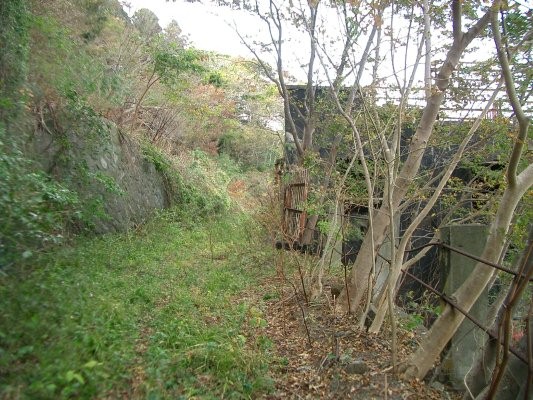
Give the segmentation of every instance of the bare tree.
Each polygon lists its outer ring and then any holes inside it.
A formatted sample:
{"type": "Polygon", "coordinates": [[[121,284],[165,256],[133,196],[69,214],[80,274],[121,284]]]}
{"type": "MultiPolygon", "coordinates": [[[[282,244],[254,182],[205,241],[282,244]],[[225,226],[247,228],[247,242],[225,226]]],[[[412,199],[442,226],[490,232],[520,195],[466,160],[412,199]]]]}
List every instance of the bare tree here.
{"type": "MultiPolygon", "coordinates": [[[[401,165],[396,176],[393,196],[391,202],[383,202],[376,214],[373,221],[373,237],[366,235],[352,270],[352,274],[348,288],[350,297],[353,302],[352,307],[360,305],[365,296],[369,296],[368,289],[368,277],[371,273],[372,265],[369,261],[375,258],[386,237],[390,224],[390,218],[391,212],[400,207],[405,198],[413,180],[417,176],[424,153],[428,146],[428,142],[433,132],[433,127],[450,81],[452,73],[456,68],[463,53],[467,47],[486,27],[489,21],[489,12],[485,13],[480,19],[473,24],[467,32],[462,32],[462,3],[458,1],[452,1],[451,9],[453,28],[453,42],[447,53],[445,61],[438,71],[435,84],[423,110],[421,118],[415,133],[411,139],[407,153],[407,158],[401,165]]],[[[345,300],[343,308],[347,309],[345,300]]],[[[344,295],[340,300],[347,299],[344,295]]]]}
{"type": "MultiPolygon", "coordinates": [[[[351,59],[353,46],[366,30],[368,23],[364,21],[366,14],[359,11],[364,10],[361,5],[349,2],[299,1],[284,5],[274,0],[268,0],[268,7],[264,10],[257,1],[253,11],[265,24],[269,37],[269,42],[261,44],[259,48],[270,49],[274,57],[275,69],[265,60],[265,55],[258,50],[257,43],[253,44],[236,30],[240,38],[254,56],[268,78],[275,84],[284,103],[284,110],[287,132],[291,135],[296,151],[298,163],[302,164],[307,155],[316,155],[317,150],[314,141],[318,118],[317,112],[318,90],[321,85],[317,60],[318,53],[322,51],[328,57],[320,65],[331,73],[331,91],[338,96],[347,76],[353,73],[357,64],[359,71],[352,91],[346,102],[348,108],[352,108],[358,86],[368,57],[369,47],[374,39],[377,23],[371,24],[372,30],[366,48],[358,62],[351,59]],[[306,70],[305,81],[301,86],[305,90],[303,99],[299,99],[294,96],[288,83],[285,69],[287,55],[284,51],[284,46],[287,36],[287,24],[299,28],[308,38],[309,52],[308,57],[303,66],[306,70]],[[320,8],[336,9],[342,23],[343,35],[337,38],[336,44],[341,43],[339,54],[323,50],[328,44],[319,34],[323,27],[318,25],[320,21],[320,8]]],[[[342,139],[341,135],[332,134],[329,150],[330,156],[326,161],[321,186],[327,188],[330,184],[331,174],[334,170],[336,150],[342,139]]],[[[318,215],[310,215],[301,242],[305,245],[311,242],[318,219],[318,215]]],[[[319,202],[323,202],[326,196],[320,196],[319,202]]]]}
{"type": "MultiPolygon", "coordinates": [[[[519,172],[519,164],[522,157],[529,125],[529,120],[524,113],[517,96],[509,64],[508,57],[502,44],[500,29],[497,19],[500,6],[500,2],[494,2],[487,16],[490,20],[495,43],[508,97],[516,117],[518,125],[518,131],[513,146],[511,156],[506,173],[507,185],[500,199],[497,212],[491,225],[488,239],[481,258],[490,262],[497,262],[500,258],[505,246],[505,238],[511,224],[514,212],[522,197],[533,184],[533,163],[529,165],[519,172]]],[[[435,322],[417,350],[410,358],[406,364],[404,370],[404,376],[423,378],[465,317],[448,304],[443,312],[435,322]]],[[[469,277],[451,297],[468,312],[491,279],[495,270],[483,263],[478,263],[469,277]]]]}

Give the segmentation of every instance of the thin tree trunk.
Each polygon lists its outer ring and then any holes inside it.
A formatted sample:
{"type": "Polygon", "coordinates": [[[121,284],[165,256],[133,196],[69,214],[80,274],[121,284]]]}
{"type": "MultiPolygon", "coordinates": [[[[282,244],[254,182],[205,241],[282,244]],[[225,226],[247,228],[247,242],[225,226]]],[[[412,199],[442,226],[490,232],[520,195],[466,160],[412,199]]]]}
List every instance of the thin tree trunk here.
{"type": "Polygon", "coordinates": [[[132,132],[135,129],[138,116],[138,113],[142,102],[144,98],[149,90],[155,83],[159,81],[159,77],[155,77],[156,72],[155,69],[154,69],[151,75],[145,88],[135,106],[134,113],[131,123],[131,128],[132,132]]]}
{"type": "Polygon", "coordinates": [[[491,400],[497,392],[502,379],[504,377],[509,359],[509,349],[512,332],[511,320],[513,316],[513,310],[520,299],[521,295],[526,288],[533,273],[533,228],[530,231],[528,242],[524,251],[522,257],[518,270],[519,275],[514,277],[513,281],[508,291],[508,295],[498,314],[496,326],[499,332],[498,337],[503,337],[502,358],[496,364],[489,392],[487,396],[491,400]]]}
{"type": "MultiPolygon", "coordinates": [[[[496,88],[485,106],[483,111],[478,117],[456,151],[453,158],[446,168],[437,186],[433,191],[433,193],[425,206],[418,212],[416,216],[405,231],[398,246],[395,263],[402,266],[398,270],[394,270],[394,275],[391,276],[386,285],[382,288],[382,292],[378,298],[383,298],[391,283],[395,289],[400,276],[400,272],[407,269],[412,263],[406,263],[402,264],[407,246],[410,241],[412,236],[416,229],[434,207],[442,191],[456,167],[459,163],[468,144],[486,116],[499,92],[503,84],[503,79],[496,88]]],[[[380,302],[377,306],[376,316],[369,330],[372,333],[377,333],[381,328],[386,310],[386,306],[384,302],[380,302]]]]}
{"type": "MultiPolygon", "coordinates": [[[[453,0],[452,5],[452,10],[454,30],[454,41],[448,53],[445,61],[438,73],[435,88],[427,102],[422,115],[421,120],[409,146],[408,156],[398,175],[392,203],[393,208],[397,208],[406,196],[410,185],[419,170],[422,158],[433,130],[433,126],[435,122],[453,71],[456,67],[465,49],[480,32],[485,29],[489,21],[489,11],[482,17],[466,33],[460,32],[461,18],[461,0],[453,0]]],[[[389,206],[388,202],[384,202],[376,214],[373,222],[374,238],[366,235],[352,270],[350,282],[348,286],[349,295],[355,310],[360,304],[368,290],[368,277],[371,272],[372,266],[371,260],[375,258],[384,241],[389,223],[389,206]]],[[[339,299],[339,303],[346,311],[347,305],[345,301],[346,295],[342,294],[339,299]]]]}
{"type": "MultiPolygon", "coordinates": [[[[517,96],[507,57],[502,45],[497,19],[500,3],[496,2],[491,8],[490,15],[493,35],[503,76],[505,81],[508,97],[519,124],[518,134],[515,140],[506,174],[507,184],[497,211],[494,221],[491,226],[486,246],[481,258],[496,263],[505,247],[505,237],[510,227],[515,210],[522,197],[533,184],[533,164],[529,164],[521,173],[517,175],[518,166],[522,155],[529,124],[529,119],[525,116],[517,96]]],[[[417,377],[421,379],[426,375],[435,360],[457,329],[465,317],[448,305],[433,325],[418,349],[410,358],[405,367],[405,377],[417,377]]],[[[488,283],[495,272],[492,268],[482,263],[478,263],[467,279],[452,296],[465,310],[469,311],[488,283]]]]}
{"type": "Polygon", "coordinates": [[[431,56],[431,31],[430,4],[429,0],[424,0],[423,3],[424,27],[424,33],[425,55],[425,66],[424,81],[426,100],[431,96],[431,56]]]}
{"type": "MultiPolygon", "coordinates": [[[[420,344],[417,351],[410,357],[403,369],[404,378],[414,378],[423,379],[439,355],[464,319],[464,315],[447,305],[443,312],[435,322],[420,344]]],[[[505,190],[494,221],[491,226],[489,236],[483,253],[480,258],[492,262],[497,262],[505,242],[505,236],[510,226],[515,209],[523,195],[533,183],[533,165],[532,165],[518,177],[518,184],[516,188],[509,188],[505,190]]],[[[468,278],[451,297],[467,311],[469,311],[492,277],[495,270],[491,267],[479,262],[468,278]]]]}

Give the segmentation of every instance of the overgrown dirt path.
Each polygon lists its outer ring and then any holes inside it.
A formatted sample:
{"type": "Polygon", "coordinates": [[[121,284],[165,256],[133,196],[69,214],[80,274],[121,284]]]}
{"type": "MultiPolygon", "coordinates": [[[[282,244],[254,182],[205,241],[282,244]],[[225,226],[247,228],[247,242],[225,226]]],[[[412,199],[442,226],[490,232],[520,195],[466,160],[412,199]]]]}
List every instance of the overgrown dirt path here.
{"type": "Polygon", "coordinates": [[[168,212],[131,234],[111,235],[89,240],[80,239],[77,243],[41,257],[25,269],[2,275],[0,281],[0,399],[64,398],[103,399],[256,398],[272,390],[273,383],[269,376],[269,366],[273,365],[272,341],[255,330],[265,323],[262,310],[249,295],[254,287],[269,274],[268,261],[271,256],[251,220],[243,214],[234,212],[211,218],[202,218],[168,212]]]}
{"type": "MultiPolygon", "coordinates": [[[[300,287],[299,275],[291,265],[291,260],[302,255],[289,253],[285,254],[278,253],[276,262],[277,276],[265,280],[262,288],[265,307],[265,316],[267,323],[261,332],[273,341],[276,356],[278,360],[277,368],[272,369],[276,390],[265,397],[272,399],[455,399],[462,398],[459,393],[445,391],[443,385],[436,383],[437,390],[419,381],[403,382],[393,378],[391,364],[390,339],[388,331],[378,337],[356,329],[357,323],[351,317],[335,315],[331,288],[327,286],[321,299],[308,304],[300,287]]],[[[417,333],[399,328],[399,352],[400,358],[407,356],[418,344],[417,333]]]]}
{"type": "MultiPolygon", "coordinates": [[[[419,383],[405,384],[390,380],[388,340],[354,332],[353,322],[333,315],[327,300],[307,306],[301,295],[296,296],[292,287],[277,277],[281,254],[272,248],[253,220],[241,213],[233,212],[210,218],[189,217],[173,212],[168,212],[131,234],[111,235],[89,240],[80,239],[77,243],[41,257],[23,270],[2,275],[0,283],[0,399],[59,399],[63,398],[98,399],[175,399],[266,398],[270,399],[301,398],[349,398],[364,399],[447,398],[419,383]],[[312,347],[308,345],[302,310],[310,332],[312,347]]],[[[284,267],[286,276],[297,282],[288,262],[284,267]]],[[[406,347],[413,346],[415,338],[408,335],[402,338],[406,347]]]]}

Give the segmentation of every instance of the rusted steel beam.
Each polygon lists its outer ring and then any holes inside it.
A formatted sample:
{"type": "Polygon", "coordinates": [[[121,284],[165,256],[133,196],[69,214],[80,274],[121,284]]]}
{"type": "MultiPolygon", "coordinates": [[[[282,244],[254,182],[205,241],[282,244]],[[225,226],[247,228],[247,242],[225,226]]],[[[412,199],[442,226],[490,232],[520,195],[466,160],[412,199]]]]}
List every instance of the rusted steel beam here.
{"type": "MultiPolygon", "coordinates": [[[[424,248],[430,246],[436,246],[445,248],[462,255],[504,272],[508,273],[514,276],[518,276],[518,273],[500,265],[483,259],[479,257],[466,252],[460,249],[453,247],[441,242],[431,242],[424,245],[411,249],[404,251],[407,252],[413,252],[424,248]]],[[[529,281],[533,281],[532,277],[529,281]]]]}
{"type": "Polygon", "coordinates": [[[286,186],[293,187],[302,187],[306,186],[306,183],[304,182],[298,182],[296,183],[290,183],[286,184],[286,186]]]}

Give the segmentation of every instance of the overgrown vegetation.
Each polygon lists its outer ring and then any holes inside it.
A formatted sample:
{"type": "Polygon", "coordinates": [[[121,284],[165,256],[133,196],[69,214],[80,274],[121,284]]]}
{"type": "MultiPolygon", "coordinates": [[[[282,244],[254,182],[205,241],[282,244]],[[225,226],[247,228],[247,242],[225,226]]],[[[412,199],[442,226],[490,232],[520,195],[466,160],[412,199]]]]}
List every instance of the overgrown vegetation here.
{"type": "Polygon", "coordinates": [[[0,7],[0,39],[0,44],[2,51],[0,54],[0,119],[4,121],[10,116],[14,115],[22,105],[20,93],[21,86],[25,81],[27,69],[27,62],[29,47],[28,33],[29,21],[29,13],[27,3],[14,0],[3,1],[0,7]]]}
{"type": "Polygon", "coordinates": [[[254,99],[246,99],[239,78],[257,81],[257,72],[251,66],[233,67],[234,60],[188,47],[175,21],[163,31],[151,10],[141,10],[130,20],[116,0],[48,1],[4,1],[0,6],[0,220],[0,397],[8,399],[59,398],[252,398],[271,389],[269,366],[273,359],[271,341],[252,330],[264,324],[260,302],[256,302],[252,287],[270,271],[256,266],[271,264],[270,247],[263,248],[263,234],[232,198],[228,187],[240,189],[245,175],[255,176],[274,162],[278,141],[264,123],[276,102],[268,84],[257,82],[254,99]],[[94,237],[93,230],[103,223],[114,223],[107,204],[117,202],[128,209],[132,189],[120,177],[129,167],[156,172],[148,179],[162,178],[167,210],[145,224],[130,224],[131,232],[94,237]],[[243,121],[237,110],[252,107],[268,110],[261,121],[243,121]],[[234,132],[247,135],[229,146],[221,140],[234,132]],[[122,161],[118,174],[110,170],[122,161]]]}
{"type": "Polygon", "coordinates": [[[89,233],[114,224],[107,205],[128,197],[124,183],[119,181],[120,172],[114,174],[107,169],[110,161],[119,157],[113,147],[122,146],[125,159],[135,159],[135,151],[153,165],[165,184],[165,205],[182,205],[212,215],[229,210],[230,200],[225,187],[245,170],[249,172],[266,169],[277,156],[278,139],[265,125],[276,103],[274,94],[267,83],[257,80],[258,73],[252,66],[238,63],[229,58],[203,52],[187,45],[176,22],[162,30],[156,16],[148,9],[140,10],[130,19],[116,0],[60,1],[43,2],[27,0],[3,2],[0,8],[0,42],[2,49],[0,60],[0,113],[1,171],[6,178],[1,185],[0,208],[4,210],[7,223],[0,228],[0,267],[13,264],[44,248],[76,233],[89,233]],[[263,118],[244,123],[239,117],[239,108],[264,110],[263,118]],[[246,98],[241,80],[255,82],[252,98],[246,98]],[[219,168],[218,153],[224,154],[219,168]]]}
{"type": "Polygon", "coordinates": [[[136,233],[105,236],[91,240],[83,240],[40,257],[29,272],[0,277],[0,397],[8,399],[133,397],[142,398],[252,398],[271,387],[267,371],[272,349],[268,338],[255,335],[252,329],[261,323],[261,310],[247,301],[236,300],[242,292],[253,291],[253,284],[271,271],[257,266],[271,264],[270,250],[261,247],[262,235],[246,215],[232,213],[215,219],[192,215],[186,211],[175,209],[162,214],[136,233]],[[211,248],[205,246],[206,241],[212,243],[211,248]]]}
{"type": "Polygon", "coordinates": [[[79,202],[76,194],[37,169],[29,159],[25,157],[18,142],[7,139],[4,126],[0,122],[0,177],[0,193],[2,212],[2,222],[0,226],[0,266],[8,266],[17,260],[26,259],[32,256],[32,250],[54,244],[61,243],[64,236],[66,223],[77,218],[76,212],[79,202]]]}
{"type": "Polygon", "coordinates": [[[175,203],[187,208],[189,214],[203,213],[207,215],[215,215],[228,210],[231,205],[231,200],[227,191],[227,187],[231,180],[240,175],[241,171],[239,167],[233,160],[229,160],[224,164],[212,159],[202,150],[196,150],[187,155],[183,154],[179,159],[170,158],[153,144],[145,142],[142,148],[143,157],[153,164],[158,172],[164,176],[167,191],[175,203]],[[184,161],[182,166],[176,164],[180,161],[184,161]]]}
{"type": "MultiPolygon", "coordinates": [[[[392,371],[423,379],[464,317],[451,306],[437,307],[437,297],[415,290],[406,293],[403,304],[409,314],[397,324],[415,332],[421,324],[434,326],[410,359],[399,369],[395,301],[403,273],[418,263],[425,268],[425,253],[445,224],[486,223],[492,227],[482,259],[509,265],[521,252],[531,222],[533,169],[527,143],[532,128],[524,111],[531,93],[529,14],[520,5],[493,0],[491,5],[454,1],[447,5],[370,2],[270,2],[253,7],[239,0],[231,5],[246,9],[269,26],[271,43],[248,42],[256,63],[191,48],[175,20],[163,29],[153,11],[141,8],[130,18],[117,0],[4,1],[0,8],[0,218],[0,394],[7,398],[252,398],[270,389],[267,359],[272,351],[270,341],[261,335],[267,323],[252,287],[265,275],[253,267],[276,264],[279,284],[290,286],[286,299],[283,287],[266,294],[262,300],[279,299],[278,313],[289,302],[301,314],[308,347],[314,346],[311,306],[321,306],[335,318],[320,318],[332,327],[333,352],[318,360],[320,368],[337,368],[352,361],[351,334],[352,325],[376,333],[391,330],[392,371]],[[307,85],[293,86],[283,64],[282,33],[298,28],[309,41],[307,85]],[[280,95],[283,99],[287,131],[293,135],[285,156],[299,166],[293,183],[290,168],[280,159],[276,164],[276,181],[282,185],[265,197],[266,173],[279,155],[280,95]],[[476,37],[484,37],[489,20],[499,59],[461,67],[459,57],[476,37]],[[264,200],[270,205],[254,223],[262,224],[278,247],[303,250],[304,255],[279,252],[275,262],[248,217],[239,211],[264,200]],[[468,121],[450,123],[440,107],[459,114],[471,100],[464,96],[479,90],[493,94],[484,111],[468,121]],[[331,37],[321,12],[336,12],[344,26],[331,37]],[[424,87],[416,89],[408,71],[421,65],[425,47],[424,87]],[[337,336],[339,310],[356,314],[357,320],[346,318],[348,335],[337,336]],[[495,84],[502,71],[513,114],[501,107],[506,101],[495,84]],[[450,45],[431,50],[430,29],[442,33],[450,45]],[[258,45],[278,59],[274,71],[253,47],[258,45]],[[401,34],[395,17],[409,19],[408,35],[401,34]],[[353,246],[354,266],[348,269],[344,245],[353,246]],[[401,98],[379,98],[384,84],[401,98]],[[298,200],[280,207],[279,193],[298,200]],[[360,87],[364,74],[372,70],[370,87],[360,87]],[[151,222],[150,211],[173,207],[151,222]],[[114,230],[131,230],[123,235],[91,236],[114,230]],[[392,64],[394,83],[387,78],[382,66],[392,64]],[[402,48],[406,55],[402,70],[395,55],[402,48]],[[408,48],[418,42],[416,59],[410,60],[408,48]],[[391,43],[390,61],[383,53],[385,43],[391,43]],[[409,95],[417,90],[426,94],[418,100],[409,95]],[[290,211],[298,217],[280,221],[290,211]],[[326,70],[330,87],[323,87],[326,70]]],[[[481,263],[451,298],[468,309],[493,279],[492,271],[481,263]]],[[[503,304],[492,326],[512,337],[511,311],[519,299],[510,292],[493,300],[493,307],[503,304]]],[[[523,274],[500,282],[532,296],[523,274]]],[[[514,309],[523,314],[517,328],[526,329],[526,301],[514,309]]],[[[504,371],[508,348],[503,348],[494,373],[504,371]]],[[[390,370],[379,364],[373,377],[390,370]]]]}

